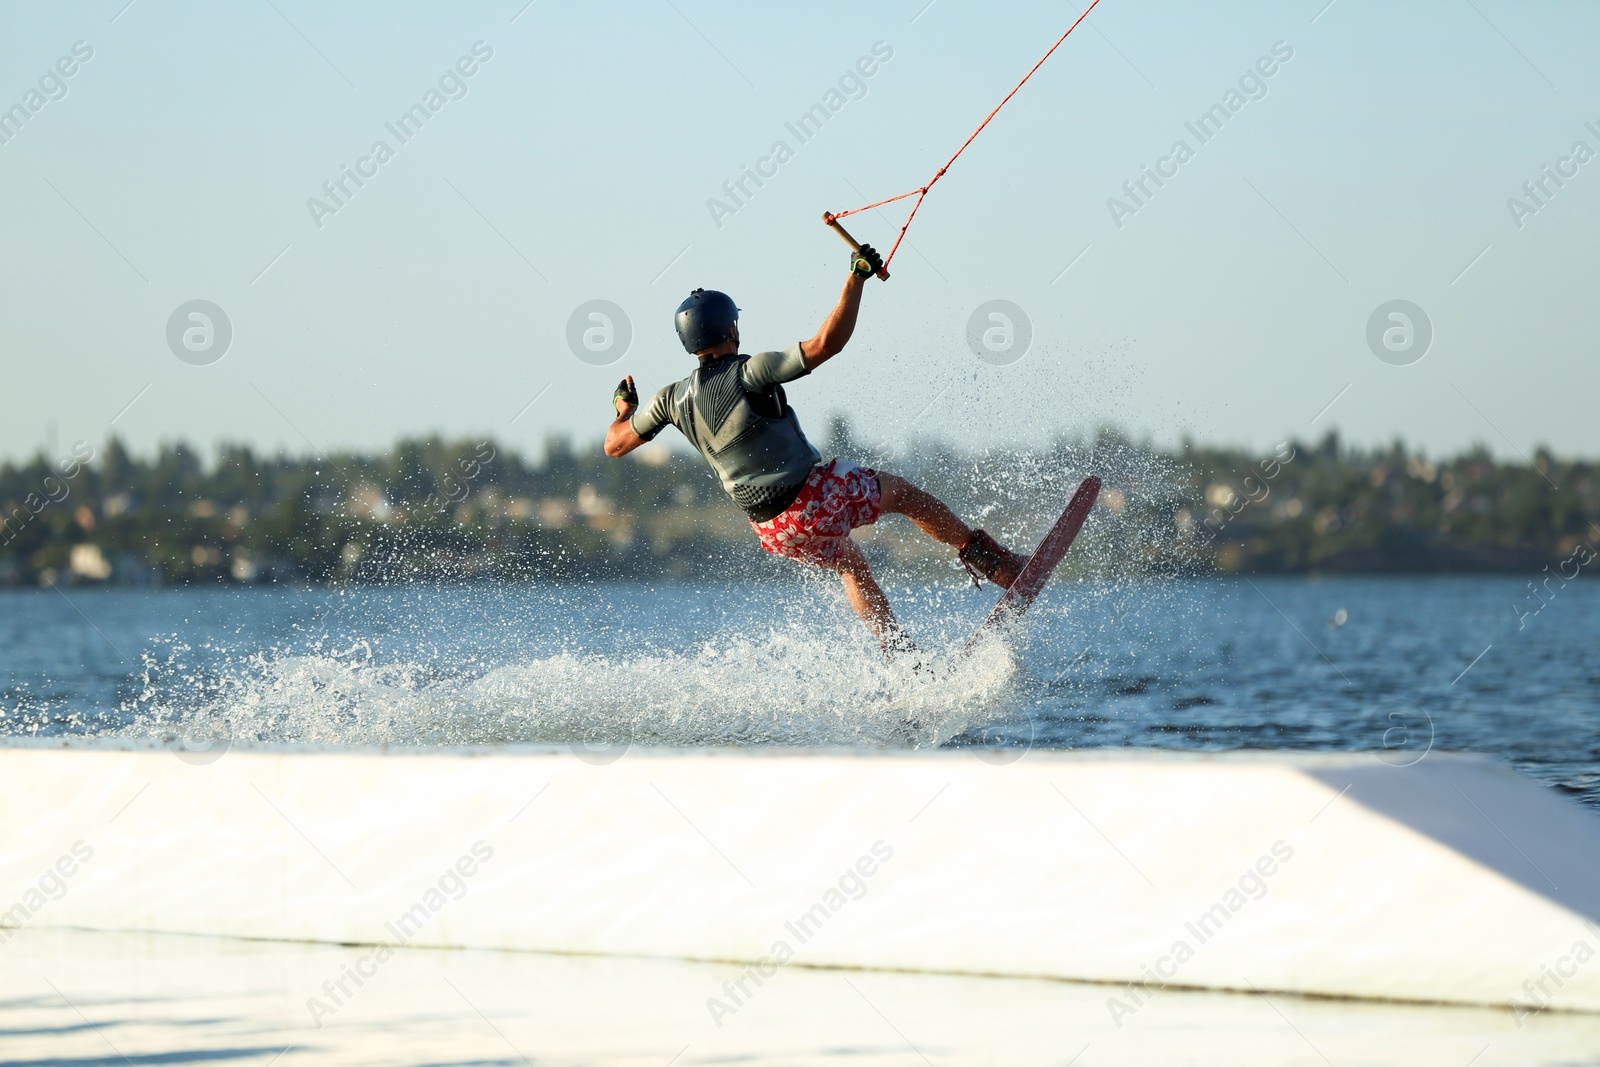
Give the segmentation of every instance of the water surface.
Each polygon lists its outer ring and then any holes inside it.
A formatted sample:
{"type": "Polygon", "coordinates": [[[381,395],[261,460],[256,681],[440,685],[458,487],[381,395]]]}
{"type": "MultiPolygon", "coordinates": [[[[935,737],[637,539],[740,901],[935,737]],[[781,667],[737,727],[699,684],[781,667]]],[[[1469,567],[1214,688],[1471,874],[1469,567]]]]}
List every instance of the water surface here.
{"type": "Polygon", "coordinates": [[[159,735],[170,731],[344,744],[632,743],[636,744],[967,745],[1070,747],[1373,749],[1402,764],[1437,748],[1491,754],[1589,804],[1600,804],[1600,588],[1575,580],[1534,616],[1525,579],[1499,577],[1198,580],[1164,583],[1059,582],[1049,587],[1022,630],[965,662],[954,656],[994,597],[952,581],[890,590],[933,670],[886,664],[827,576],[773,585],[402,586],[32,590],[0,592],[0,730],[10,733],[159,735]]]}

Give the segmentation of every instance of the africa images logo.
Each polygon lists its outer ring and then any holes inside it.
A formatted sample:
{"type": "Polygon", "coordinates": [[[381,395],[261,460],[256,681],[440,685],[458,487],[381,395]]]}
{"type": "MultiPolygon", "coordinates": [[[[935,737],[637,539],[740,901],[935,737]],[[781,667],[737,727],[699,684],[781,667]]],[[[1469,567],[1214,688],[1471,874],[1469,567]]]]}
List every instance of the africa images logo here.
{"type": "Polygon", "coordinates": [[[193,366],[203,366],[216,363],[225,355],[231,345],[233,334],[231,320],[223,309],[212,301],[197,299],[180,304],[170,315],[166,325],[165,335],[169,349],[180,360],[193,366]]]}
{"type": "Polygon", "coordinates": [[[312,196],[305,203],[316,229],[322,229],[326,218],[338,214],[370,180],[378,175],[381,167],[396,157],[398,148],[415,138],[429,121],[450,102],[464,99],[469,93],[468,79],[474,77],[494,56],[494,49],[485,40],[478,40],[471,46],[470,55],[463,54],[439,76],[435,85],[428,87],[420,98],[393,120],[384,123],[384,128],[394,141],[393,145],[384,137],[375,138],[366,154],[356,159],[354,165],[342,164],[338,176],[323,182],[322,197],[312,196]]]}
{"type": "Polygon", "coordinates": [[[631,345],[633,330],[629,317],[619,305],[607,300],[595,299],[579,305],[570,315],[566,325],[566,337],[569,349],[580,361],[595,366],[606,366],[617,362],[625,356],[631,345]]]}
{"type": "Polygon", "coordinates": [[[1385,302],[1373,311],[1366,324],[1366,339],[1370,350],[1382,361],[1394,366],[1408,366],[1421,360],[1430,348],[1434,335],[1431,319],[1421,307],[1411,301],[1398,299],[1385,302]]]}
{"type": "Polygon", "coordinates": [[[1031,345],[1033,334],[1031,319],[1021,307],[1010,301],[996,299],[986,302],[975,309],[969,317],[966,328],[966,338],[969,348],[979,360],[993,366],[1003,366],[1015,363],[1025,356],[1031,345]]]}

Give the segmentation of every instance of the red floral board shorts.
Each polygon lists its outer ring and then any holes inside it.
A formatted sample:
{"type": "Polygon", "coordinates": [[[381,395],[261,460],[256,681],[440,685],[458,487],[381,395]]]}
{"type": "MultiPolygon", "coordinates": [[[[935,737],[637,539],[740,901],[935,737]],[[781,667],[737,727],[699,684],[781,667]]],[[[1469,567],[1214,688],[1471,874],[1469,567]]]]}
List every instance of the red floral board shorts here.
{"type": "Polygon", "coordinates": [[[875,471],[836,459],[812,470],[799,494],[786,510],[765,523],[750,523],[767,552],[836,570],[842,554],[849,551],[849,534],[855,528],[875,523],[881,514],[881,489],[875,471]]]}

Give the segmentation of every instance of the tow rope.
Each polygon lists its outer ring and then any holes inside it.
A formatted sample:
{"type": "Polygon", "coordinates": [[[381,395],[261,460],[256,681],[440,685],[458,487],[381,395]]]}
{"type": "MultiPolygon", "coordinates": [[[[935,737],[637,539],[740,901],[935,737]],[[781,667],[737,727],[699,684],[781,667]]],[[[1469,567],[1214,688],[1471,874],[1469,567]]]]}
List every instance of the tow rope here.
{"type": "Polygon", "coordinates": [[[825,224],[832,228],[853,248],[859,248],[859,244],[837,223],[840,219],[913,196],[917,198],[883,264],[878,276],[885,281],[889,277],[887,267],[894,257],[912,221],[931,188],[942,178],[952,165],[995,116],[1084,20],[1101,0],[1093,0],[1083,12],[1017,84],[985,118],[967,139],[926,184],[916,189],[850,210],[834,213],[825,211],[821,217],[825,224]]]}

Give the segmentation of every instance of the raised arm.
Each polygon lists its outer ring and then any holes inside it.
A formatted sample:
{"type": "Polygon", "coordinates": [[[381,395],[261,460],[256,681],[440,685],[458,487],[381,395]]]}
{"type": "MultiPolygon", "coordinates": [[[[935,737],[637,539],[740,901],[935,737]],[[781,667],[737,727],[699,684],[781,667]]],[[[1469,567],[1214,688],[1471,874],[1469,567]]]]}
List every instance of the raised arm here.
{"type": "Polygon", "coordinates": [[[613,402],[617,417],[608,429],[604,445],[604,452],[609,457],[618,458],[627,454],[647,442],[632,428],[631,419],[638,405],[638,396],[631,374],[618,385],[613,402]]]}
{"type": "Polygon", "coordinates": [[[811,371],[844,349],[853,334],[866,281],[882,267],[881,259],[871,246],[864,245],[857,251],[852,251],[851,271],[837,302],[814,337],[801,343],[806,368],[811,371]]]}

